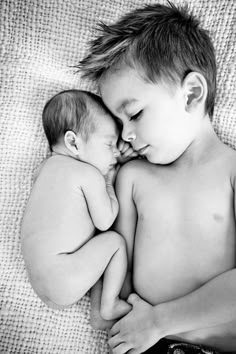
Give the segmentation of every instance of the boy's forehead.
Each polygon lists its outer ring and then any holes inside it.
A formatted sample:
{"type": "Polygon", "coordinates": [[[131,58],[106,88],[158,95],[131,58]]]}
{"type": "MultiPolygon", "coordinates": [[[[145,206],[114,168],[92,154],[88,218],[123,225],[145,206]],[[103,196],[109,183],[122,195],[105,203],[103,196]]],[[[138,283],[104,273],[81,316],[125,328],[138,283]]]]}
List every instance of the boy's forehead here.
{"type": "Polygon", "coordinates": [[[144,73],[136,69],[124,65],[124,66],[115,71],[108,69],[102,76],[99,81],[99,86],[101,95],[104,102],[113,114],[115,115],[125,110],[130,106],[134,106],[138,102],[142,101],[145,99],[152,100],[161,99],[163,95],[167,92],[170,94],[174,94],[177,88],[179,88],[180,84],[160,77],[152,82],[144,78],[144,73]]]}
{"type": "Polygon", "coordinates": [[[127,106],[131,105],[137,102],[138,100],[134,98],[124,98],[124,99],[120,101],[116,110],[119,113],[124,110],[127,106]]]}
{"type": "Polygon", "coordinates": [[[137,71],[129,67],[125,66],[115,71],[110,69],[105,72],[100,79],[98,83],[101,96],[105,103],[108,104],[108,109],[111,102],[115,105],[115,111],[117,112],[134,103],[138,100],[138,96],[143,94],[143,90],[147,82],[139,75],[137,71]]]}

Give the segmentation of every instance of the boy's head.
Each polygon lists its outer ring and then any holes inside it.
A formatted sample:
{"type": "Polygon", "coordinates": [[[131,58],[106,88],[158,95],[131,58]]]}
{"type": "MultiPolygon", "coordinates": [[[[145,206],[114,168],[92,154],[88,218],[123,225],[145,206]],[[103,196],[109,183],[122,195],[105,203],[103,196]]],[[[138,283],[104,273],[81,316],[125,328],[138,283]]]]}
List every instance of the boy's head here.
{"type": "Polygon", "coordinates": [[[105,175],[111,167],[116,163],[116,158],[119,154],[116,146],[118,137],[118,130],[115,122],[99,96],[89,92],[75,89],[61,92],[50,99],[46,104],[44,108],[42,117],[44,130],[49,143],[51,151],[67,154],[80,160],[91,164],[98,168],[105,175]]]}
{"type": "Polygon", "coordinates": [[[90,53],[78,66],[82,72],[82,76],[98,81],[102,99],[111,112],[120,119],[123,126],[123,139],[130,141],[135,149],[139,150],[145,146],[160,143],[154,149],[173,147],[177,153],[170,152],[169,156],[152,156],[145,151],[140,150],[151,162],[162,163],[168,163],[179,157],[192,141],[197,128],[193,118],[191,122],[187,117],[213,115],[216,86],[216,66],[213,46],[207,32],[200,27],[198,20],[188,13],[186,7],[178,8],[169,2],[167,6],[158,4],[145,6],[126,15],[114,24],[109,26],[102,24],[100,37],[91,42],[90,53]],[[131,141],[128,136],[132,132],[135,136],[135,141],[131,141]],[[179,135],[178,140],[175,134],[179,135]],[[145,133],[149,128],[149,132],[145,133]]]}

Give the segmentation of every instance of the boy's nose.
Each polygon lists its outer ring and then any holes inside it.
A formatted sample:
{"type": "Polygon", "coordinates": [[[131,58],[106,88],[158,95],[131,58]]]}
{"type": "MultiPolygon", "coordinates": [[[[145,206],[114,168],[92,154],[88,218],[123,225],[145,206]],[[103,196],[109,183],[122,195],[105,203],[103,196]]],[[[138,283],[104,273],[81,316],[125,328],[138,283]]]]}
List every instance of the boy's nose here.
{"type": "Polygon", "coordinates": [[[131,142],[135,140],[136,138],[136,134],[132,131],[125,131],[123,128],[122,134],[122,138],[124,141],[131,142]]]}

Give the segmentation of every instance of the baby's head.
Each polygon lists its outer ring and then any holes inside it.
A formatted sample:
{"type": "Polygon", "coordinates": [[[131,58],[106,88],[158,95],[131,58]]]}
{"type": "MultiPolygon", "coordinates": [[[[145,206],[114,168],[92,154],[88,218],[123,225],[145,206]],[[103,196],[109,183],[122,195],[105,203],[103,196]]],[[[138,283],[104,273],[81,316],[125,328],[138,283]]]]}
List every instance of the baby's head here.
{"type": "Polygon", "coordinates": [[[134,149],[138,150],[152,162],[159,163],[168,163],[178,158],[191,143],[198,129],[195,118],[211,117],[213,113],[216,90],[216,65],[213,45],[207,32],[199,26],[199,21],[192,15],[188,13],[186,7],[177,7],[169,2],[167,6],[159,4],[149,5],[129,13],[112,25],[108,26],[101,24],[100,36],[91,42],[90,53],[78,66],[83,76],[97,81],[103,101],[109,109],[123,124],[122,138],[130,141],[134,149]],[[174,148],[169,156],[159,155],[154,156],[150,148],[148,152],[141,149],[148,145],[156,150],[174,148]],[[132,136],[136,137],[132,143],[132,136]],[[150,132],[145,132],[148,128],[150,132]]]}
{"type": "Polygon", "coordinates": [[[51,151],[60,154],[71,156],[77,159],[90,164],[96,167],[105,175],[116,164],[119,153],[117,149],[118,131],[117,125],[109,112],[103,103],[100,97],[92,93],[85,91],[73,89],[61,92],[50,99],[46,104],[43,111],[43,126],[51,151]]]}

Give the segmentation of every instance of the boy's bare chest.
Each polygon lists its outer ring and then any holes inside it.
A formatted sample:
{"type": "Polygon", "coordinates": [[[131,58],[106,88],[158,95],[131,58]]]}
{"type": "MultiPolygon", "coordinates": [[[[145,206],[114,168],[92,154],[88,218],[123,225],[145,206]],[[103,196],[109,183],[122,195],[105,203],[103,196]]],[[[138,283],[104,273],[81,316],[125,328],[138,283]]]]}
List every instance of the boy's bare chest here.
{"type": "Polygon", "coordinates": [[[194,230],[201,234],[208,231],[216,232],[220,232],[229,230],[229,226],[234,223],[234,193],[229,179],[224,177],[224,175],[216,175],[212,174],[210,178],[203,175],[195,176],[187,176],[183,178],[179,178],[172,175],[165,178],[150,179],[144,186],[140,184],[139,188],[136,188],[135,201],[138,212],[138,226],[147,228],[151,231],[156,230],[168,232],[177,231],[183,233],[194,233],[194,230]]]}
{"type": "Polygon", "coordinates": [[[211,175],[211,178],[187,178],[180,179],[171,177],[156,179],[150,178],[145,185],[141,184],[135,190],[135,200],[138,216],[135,240],[134,275],[135,286],[142,295],[153,303],[169,299],[174,295],[179,296],[193,290],[217,274],[233,267],[235,263],[235,233],[234,196],[230,181],[225,177],[211,175]],[[149,274],[155,274],[154,280],[149,274]],[[162,284],[161,291],[158,284],[162,284]],[[157,287],[159,291],[155,292],[157,287]]]}

